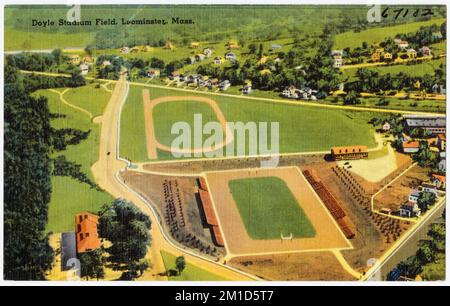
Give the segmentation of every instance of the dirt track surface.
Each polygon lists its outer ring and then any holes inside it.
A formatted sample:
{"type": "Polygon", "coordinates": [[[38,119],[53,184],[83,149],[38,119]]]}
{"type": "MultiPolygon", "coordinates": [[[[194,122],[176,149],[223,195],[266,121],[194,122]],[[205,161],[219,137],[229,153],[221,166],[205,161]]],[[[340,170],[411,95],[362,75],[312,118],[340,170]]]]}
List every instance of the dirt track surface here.
{"type": "MultiPolygon", "coordinates": [[[[236,170],[206,173],[206,178],[221,228],[223,232],[228,253],[228,257],[248,255],[267,254],[335,249],[348,249],[352,246],[344,236],[331,216],[297,167],[288,167],[284,168],[236,170]],[[253,177],[266,177],[274,176],[284,180],[316,230],[316,236],[312,238],[302,238],[287,240],[276,239],[272,240],[253,240],[248,235],[238,210],[228,186],[229,180],[253,177]]],[[[270,220],[261,220],[261,222],[270,222],[270,220]]]]}
{"type": "Polygon", "coordinates": [[[176,256],[185,255],[187,262],[231,280],[249,280],[249,278],[242,274],[204,260],[195,256],[183,252],[168,242],[159,228],[157,219],[150,207],[139,197],[116,178],[117,171],[125,171],[126,163],[120,160],[117,152],[118,132],[120,109],[122,103],[125,98],[128,91],[128,86],[125,76],[122,76],[119,82],[117,82],[104,113],[100,138],[99,159],[91,168],[96,181],[100,187],[112,195],[117,198],[123,198],[132,202],[151,218],[152,226],[151,232],[152,238],[152,244],[149,250],[148,257],[151,261],[153,268],[145,272],[140,280],[168,280],[163,274],[165,270],[164,264],[159,250],[164,250],[171,253],[176,256]]]}
{"type": "Polygon", "coordinates": [[[213,152],[224,147],[233,141],[233,133],[227,126],[225,117],[216,102],[209,98],[198,96],[169,96],[161,97],[151,100],[149,90],[143,90],[143,95],[145,119],[148,157],[151,159],[157,159],[157,153],[156,148],[164,151],[183,154],[188,153],[194,154],[199,153],[206,153],[213,152]],[[215,114],[220,125],[221,125],[226,137],[225,141],[213,147],[199,148],[191,148],[183,149],[173,148],[160,143],[155,136],[155,128],[153,122],[153,110],[156,105],[163,103],[177,102],[178,101],[198,101],[209,105],[215,114]]]}

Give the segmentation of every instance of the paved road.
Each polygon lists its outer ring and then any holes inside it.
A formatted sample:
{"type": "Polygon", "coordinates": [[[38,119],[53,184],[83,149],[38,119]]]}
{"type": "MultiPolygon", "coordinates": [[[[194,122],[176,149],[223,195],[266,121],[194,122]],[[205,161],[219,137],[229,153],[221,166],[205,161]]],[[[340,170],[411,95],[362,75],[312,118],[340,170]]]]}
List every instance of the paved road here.
{"type": "Polygon", "coordinates": [[[151,236],[152,234],[152,245],[150,249],[150,258],[153,264],[152,275],[147,277],[159,280],[163,280],[167,278],[158,274],[165,272],[165,268],[160,254],[160,250],[164,250],[177,256],[184,255],[187,261],[206,270],[232,280],[251,280],[252,278],[248,276],[224,266],[202,258],[181,250],[170,242],[160,226],[155,213],[151,208],[151,206],[119,180],[117,175],[119,171],[124,170],[127,165],[126,161],[120,158],[118,149],[120,113],[122,105],[127,95],[129,86],[125,76],[121,76],[114,89],[110,100],[103,115],[100,139],[99,155],[99,159],[92,167],[92,171],[99,186],[115,197],[122,198],[131,201],[143,211],[150,216],[152,223],[151,236]]]}

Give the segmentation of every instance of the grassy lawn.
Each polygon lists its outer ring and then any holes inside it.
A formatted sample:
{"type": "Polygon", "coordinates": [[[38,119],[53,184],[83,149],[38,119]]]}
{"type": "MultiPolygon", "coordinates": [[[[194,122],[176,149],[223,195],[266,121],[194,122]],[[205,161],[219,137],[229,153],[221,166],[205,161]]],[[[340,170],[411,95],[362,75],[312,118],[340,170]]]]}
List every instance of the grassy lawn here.
{"type": "Polygon", "coordinates": [[[423,278],[428,281],[434,281],[445,280],[445,256],[441,255],[439,255],[437,259],[433,262],[423,266],[423,270],[421,274],[422,278],[423,278]]]}
{"type": "MultiPolygon", "coordinates": [[[[424,61],[418,64],[405,65],[407,64],[386,66],[371,67],[365,68],[377,72],[381,75],[384,75],[390,73],[391,75],[395,75],[401,72],[405,73],[412,76],[422,77],[426,74],[434,75],[435,69],[439,68],[440,63],[446,65],[446,58],[439,58],[439,59],[424,61]]],[[[344,79],[348,79],[349,82],[357,80],[356,79],[355,75],[358,69],[348,69],[342,70],[344,79]]]]}
{"type": "Polygon", "coordinates": [[[229,186],[248,234],[254,240],[276,239],[280,238],[280,234],[286,236],[292,233],[294,238],[307,238],[314,237],[316,233],[314,228],[302,209],[298,204],[296,200],[284,181],[275,177],[262,177],[258,178],[240,179],[230,181],[229,186]]]}
{"type": "Polygon", "coordinates": [[[4,38],[5,46],[5,51],[18,50],[34,50],[49,49],[71,47],[83,48],[93,42],[95,33],[91,32],[65,33],[64,34],[35,31],[24,31],[11,28],[5,28],[5,40],[4,38]]]}
{"type": "MultiPolygon", "coordinates": [[[[205,270],[187,262],[186,261],[186,266],[184,271],[179,275],[173,276],[169,276],[169,281],[225,281],[229,280],[205,270]]],[[[176,256],[170,253],[160,250],[161,254],[164,264],[166,271],[175,270],[175,266],[176,256]]]]}
{"type": "Polygon", "coordinates": [[[334,41],[334,49],[343,49],[346,47],[354,48],[356,47],[360,47],[364,41],[370,45],[374,43],[378,43],[388,37],[393,37],[397,34],[404,33],[409,33],[417,31],[420,27],[425,26],[430,26],[434,24],[439,26],[446,20],[443,18],[439,18],[426,21],[408,23],[394,26],[372,28],[367,30],[362,31],[358,33],[351,31],[346,32],[336,35],[334,41]]]}
{"type": "MultiPolygon", "coordinates": [[[[247,100],[236,97],[228,97],[208,95],[218,103],[228,122],[279,122],[279,136],[280,153],[328,150],[332,146],[358,144],[364,144],[370,147],[374,146],[373,129],[367,122],[371,117],[369,113],[359,114],[354,116],[357,112],[293,105],[255,100],[247,100]]],[[[145,137],[145,125],[143,112],[142,87],[131,86],[129,95],[122,112],[121,127],[121,156],[127,157],[133,161],[147,161],[145,137]]],[[[184,114],[174,112],[168,113],[161,112],[161,122],[165,120],[171,122],[175,121],[184,116],[184,121],[192,121],[192,110],[185,114],[182,106],[177,109],[184,114]]],[[[151,98],[174,95],[179,96],[187,93],[166,89],[150,88],[151,98]]],[[[164,135],[170,136],[164,143],[169,143],[172,137],[168,125],[165,132],[157,132],[159,136],[164,135]]],[[[172,158],[171,154],[162,154],[159,158],[172,158]]]]}
{"type": "Polygon", "coordinates": [[[97,84],[92,83],[88,84],[88,85],[76,88],[71,88],[64,94],[64,98],[70,103],[80,107],[90,112],[94,117],[102,114],[106,106],[111,94],[101,87],[97,88],[96,87],[97,84]]]}
{"type": "MultiPolygon", "coordinates": [[[[194,115],[198,114],[202,114],[202,125],[212,121],[217,122],[217,118],[210,106],[204,103],[196,101],[179,101],[175,102],[162,103],[156,106],[153,111],[153,117],[155,128],[156,139],[162,144],[169,146],[171,146],[173,139],[177,137],[177,135],[171,135],[171,129],[174,124],[178,122],[187,122],[191,128],[191,139],[192,147],[196,148],[194,141],[194,115]]],[[[203,140],[209,136],[203,136],[203,140]]]]}
{"type": "MultiPolygon", "coordinates": [[[[52,183],[53,189],[49,206],[49,218],[47,226],[47,230],[53,232],[60,232],[74,230],[74,215],[81,211],[88,211],[97,212],[102,205],[111,202],[112,198],[109,194],[92,189],[86,184],[79,183],[73,179],[66,177],[52,177],[52,183]]],[[[77,145],[73,146],[68,146],[67,150],[62,152],[56,152],[54,156],[64,155],[70,160],[82,165],[81,170],[89,176],[93,181],[93,177],[90,168],[94,162],[98,159],[98,145],[100,134],[100,125],[93,124],[86,114],[79,112],[60,102],[56,93],[49,92],[48,90],[40,90],[34,94],[48,97],[49,108],[52,113],[59,113],[67,116],[64,118],[53,119],[51,123],[54,128],[77,128],[85,131],[90,129],[91,132],[88,138],[77,145]]],[[[98,103],[105,103],[99,100],[98,103]]]]}

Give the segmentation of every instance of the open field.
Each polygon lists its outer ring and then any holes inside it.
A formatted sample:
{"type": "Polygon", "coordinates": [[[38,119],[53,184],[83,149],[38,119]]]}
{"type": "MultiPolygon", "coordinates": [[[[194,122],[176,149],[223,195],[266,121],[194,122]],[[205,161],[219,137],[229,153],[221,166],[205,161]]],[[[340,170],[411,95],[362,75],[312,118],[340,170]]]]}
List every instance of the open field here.
{"type": "Polygon", "coordinates": [[[313,226],[301,207],[301,203],[298,203],[284,181],[276,177],[261,177],[257,178],[238,179],[229,181],[229,187],[248,234],[253,239],[278,239],[281,232],[285,237],[291,234],[295,238],[309,238],[315,236],[315,231],[313,226]],[[262,220],[270,220],[268,223],[262,220]]]}
{"type": "MultiPolygon", "coordinates": [[[[186,261],[186,266],[184,271],[179,275],[168,276],[169,281],[227,281],[227,279],[198,267],[186,261]]],[[[172,254],[165,251],[161,250],[161,254],[164,264],[166,271],[176,270],[176,264],[175,266],[176,257],[172,254]]]]}
{"type": "MultiPolygon", "coordinates": [[[[97,212],[102,205],[110,202],[112,198],[109,194],[92,189],[86,184],[82,184],[68,177],[52,177],[52,183],[53,187],[49,209],[49,220],[47,226],[47,231],[55,233],[65,231],[73,230],[74,226],[74,215],[81,211],[90,211],[97,212]]],[[[53,119],[51,123],[54,128],[77,128],[85,131],[91,129],[89,137],[78,145],[70,146],[64,152],[56,152],[54,156],[64,155],[70,160],[82,165],[81,169],[89,178],[93,180],[93,178],[90,167],[98,158],[98,146],[100,126],[91,122],[88,116],[83,113],[73,109],[59,101],[59,96],[47,90],[42,90],[35,93],[35,95],[42,95],[48,98],[50,112],[55,113],[63,114],[67,117],[61,118],[53,119]]],[[[107,103],[104,101],[94,100],[99,103],[107,103]]]]}
{"type": "Polygon", "coordinates": [[[64,94],[64,98],[70,103],[77,106],[82,108],[90,112],[94,117],[102,114],[111,94],[101,87],[96,88],[97,84],[90,83],[88,85],[76,88],[71,88],[64,94]]]}
{"type": "Polygon", "coordinates": [[[439,26],[446,20],[443,18],[436,18],[428,21],[424,21],[408,23],[394,26],[373,28],[359,32],[353,32],[351,31],[342,33],[335,36],[334,43],[334,49],[343,49],[347,47],[353,48],[357,47],[361,47],[363,41],[367,42],[370,45],[376,43],[378,43],[386,38],[390,37],[394,38],[396,34],[404,33],[404,34],[417,31],[420,27],[425,26],[430,26],[434,24],[439,26]]]}
{"type": "MultiPolygon", "coordinates": [[[[405,73],[409,75],[418,77],[427,74],[434,75],[435,69],[439,68],[440,63],[446,65],[446,58],[442,57],[437,59],[429,60],[416,64],[412,64],[408,65],[404,64],[400,64],[388,66],[371,67],[366,69],[378,72],[381,76],[389,73],[393,76],[401,72],[405,73]]],[[[358,69],[346,69],[342,71],[344,76],[349,82],[357,80],[356,79],[355,75],[358,69]]]]}
{"type": "MultiPolygon", "coordinates": [[[[206,173],[207,184],[211,195],[214,207],[224,238],[227,251],[229,256],[238,256],[275,253],[308,251],[330,249],[350,249],[351,245],[345,237],[325,207],[297,167],[287,167],[285,168],[265,168],[222,171],[206,173]],[[249,234],[245,223],[240,216],[242,216],[230,189],[229,181],[244,179],[267,178],[268,176],[277,178],[286,184],[296,201],[312,224],[316,233],[314,237],[294,238],[290,240],[281,240],[281,234],[286,238],[290,233],[270,233],[269,239],[253,239],[249,234]]],[[[265,223],[278,222],[276,216],[266,215],[256,221],[265,223]]],[[[288,212],[301,219],[302,215],[294,215],[300,211],[296,209],[288,212]]],[[[253,199],[259,195],[252,195],[253,199]]]]}
{"type": "MultiPolygon", "coordinates": [[[[366,123],[370,118],[370,113],[362,114],[338,110],[324,109],[254,100],[250,101],[232,97],[210,96],[203,94],[199,94],[200,97],[209,97],[217,102],[227,122],[279,122],[279,140],[280,152],[284,153],[327,150],[332,146],[338,145],[363,144],[371,147],[375,145],[372,126],[366,123]],[[351,133],[352,137],[348,137],[351,133]]],[[[135,161],[147,161],[145,138],[146,140],[142,95],[142,88],[135,86],[131,86],[129,95],[122,112],[121,127],[121,155],[135,161]]],[[[184,115],[185,108],[181,106],[170,107],[176,111],[165,115],[164,120],[172,122],[184,117],[184,121],[190,122],[193,118],[184,115]]],[[[162,89],[150,88],[151,99],[166,96],[185,96],[183,92],[173,91],[162,89]]],[[[169,143],[173,136],[168,132],[156,132],[157,135],[171,135],[170,139],[164,142],[169,143]]],[[[170,154],[162,155],[158,152],[158,158],[173,158],[170,154]]],[[[189,110],[188,115],[193,113],[189,110]]]]}

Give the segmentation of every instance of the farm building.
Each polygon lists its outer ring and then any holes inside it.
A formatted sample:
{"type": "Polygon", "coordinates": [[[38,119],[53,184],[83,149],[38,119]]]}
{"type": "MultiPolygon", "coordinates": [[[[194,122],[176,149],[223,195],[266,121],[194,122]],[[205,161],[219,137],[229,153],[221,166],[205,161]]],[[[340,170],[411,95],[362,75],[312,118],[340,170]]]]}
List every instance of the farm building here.
{"type": "Polygon", "coordinates": [[[98,236],[97,227],[99,220],[98,216],[87,212],[78,213],[75,217],[75,229],[77,245],[77,253],[81,253],[91,251],[99,248],[101,244],[98,236]]]}
{"type": "Polygon", "coordinates": [[[403,118],[405,118],[408,129],[421,128],[433,134],[444,134],[446,131],[446,121],[445,117],[428,116],[416,115],[404,115],[403,118]]]}
{"type": "Polygon", "coordinates": [[[367,158],[368,156],[368,150],[367,146],[347,146],[345,147],[335,147],[331,148],[331,155],[334,160],[345,160],[360,159],[367,158]]]}
{"type": "Polygon", "coordinates": [[[418,152],[420,147],[420,143],[417,141],[404,141],[402,145],[404,154],[405,153],[416,153],[418,152]]]}

